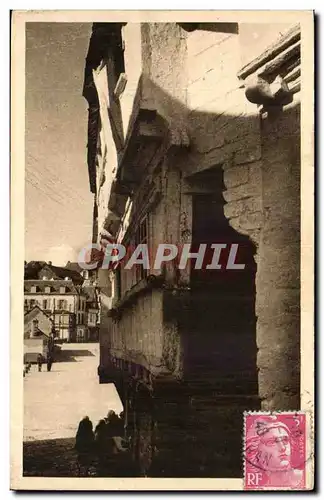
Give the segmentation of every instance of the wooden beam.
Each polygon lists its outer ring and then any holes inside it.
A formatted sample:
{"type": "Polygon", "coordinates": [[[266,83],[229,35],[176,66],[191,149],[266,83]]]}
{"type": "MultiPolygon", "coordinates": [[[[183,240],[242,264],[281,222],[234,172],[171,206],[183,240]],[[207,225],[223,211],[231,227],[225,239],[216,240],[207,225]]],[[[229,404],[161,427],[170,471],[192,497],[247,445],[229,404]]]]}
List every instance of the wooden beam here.
{"type": "Polygon", "coordinates": [[[243,80],[253,73],[265,64],[273,59],[280,54],[286,49],[300,40],[301,33],[300,28],[299,24],[295,26],[282,37],[259,56],[243,67],[237,74],[238,78],[243,80]]]}

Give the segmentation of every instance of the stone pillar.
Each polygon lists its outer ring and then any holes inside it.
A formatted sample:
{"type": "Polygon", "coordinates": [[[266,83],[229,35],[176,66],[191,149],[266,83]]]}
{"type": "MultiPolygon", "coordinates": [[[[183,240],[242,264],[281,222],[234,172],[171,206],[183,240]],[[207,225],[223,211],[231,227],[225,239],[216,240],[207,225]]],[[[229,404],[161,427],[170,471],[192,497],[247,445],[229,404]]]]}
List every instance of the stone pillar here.
{"type": "Polygon", "coordinates": [[[262,188],[264,215],[263,228],[260,241],[257,279],[256,283],[257,291],[256,301],[258,358],[259,378],[259,392],[263,408],[269,410],[298,410],[300,403],[300,261],[300,161],[299,147],[300,141],[299,118],[299,108],[291,108],[273,118],[267,117],[262,121],[262,158],[263,162],[262,177],[262,188]]]}
{"type": "Polygon", "coordinates": [[[266,410],[298,410],[300,406],[300,114],[298,96],[300,89],[300,26],[295,26],[283,36],[278,36],[272,47],[244,66],[238,75],[244,86],[247,100],[260,106],[261,176],[262,223],[258,245],[256,287],[257,343],[258,351],[257,362],[259,374],[258,379],[262,408],[266,410]]]}

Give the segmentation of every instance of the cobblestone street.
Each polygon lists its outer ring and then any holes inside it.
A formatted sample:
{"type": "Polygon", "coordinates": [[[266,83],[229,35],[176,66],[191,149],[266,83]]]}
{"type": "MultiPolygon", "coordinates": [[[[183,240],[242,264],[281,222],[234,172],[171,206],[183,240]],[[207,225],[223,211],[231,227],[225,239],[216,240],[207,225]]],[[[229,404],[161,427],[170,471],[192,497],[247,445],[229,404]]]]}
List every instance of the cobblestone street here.
{"type": "Polygon", "coordinates": [[[99,384],[97,374],[97,367],[99,363],[99,344],[67,344],[62,346],[62,350],[52,368],[51,372],[46,372],[46,365],[43,365],[42,372],[38,372],[37,366],[33,365],[31,371],[24,377],[24,475],[33,476],[39,475],[46,476],[73,476],[84,475],[78,470],[74,448],[74,439],[79,421],[87,414],[95,426],[107,413],[111,409],[119,413],[122,409],[117,393],[113,384],[99,384]]]}

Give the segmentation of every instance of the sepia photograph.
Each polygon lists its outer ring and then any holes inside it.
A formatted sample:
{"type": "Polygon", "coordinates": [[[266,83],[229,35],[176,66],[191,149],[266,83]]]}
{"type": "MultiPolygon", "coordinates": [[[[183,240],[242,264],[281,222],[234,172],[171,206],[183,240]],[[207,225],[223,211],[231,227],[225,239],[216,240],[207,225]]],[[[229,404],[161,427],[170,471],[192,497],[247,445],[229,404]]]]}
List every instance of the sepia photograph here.
{"type": "Polygon", "coordinates": [[[84,489],[309,490],[314,487],[314,268],[314,116],[314,58],[313,11],[212,11],[208,12],[146,11],[14,11],[12,15],[12,274],[11,391],[11,489],[84,489]]]}

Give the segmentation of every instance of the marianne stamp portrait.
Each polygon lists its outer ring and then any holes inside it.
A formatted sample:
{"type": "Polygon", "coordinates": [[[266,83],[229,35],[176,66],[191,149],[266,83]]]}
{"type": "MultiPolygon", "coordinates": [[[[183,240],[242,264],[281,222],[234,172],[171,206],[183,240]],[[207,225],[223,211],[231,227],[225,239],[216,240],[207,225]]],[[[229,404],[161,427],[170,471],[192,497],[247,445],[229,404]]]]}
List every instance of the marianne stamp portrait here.
{"type": "Polygon", "coordinates": [[[314,245],[313,12],[307,11],[137,11],[13,11],[12,16],[12,232],[12,341],[11,483],[12,489],[39,490],[161,490],[248,490],[279,489],[308,490],[313,488],[314,403],[313,260],[314,245]]]}
{"type": "Polygon", "coordinates": [[[306,445],[310,438],[307,434],[306,415],[301,412],[266,413],[258,412],[245,415],[244,452],[244,460],[245,472],[244,476],[246,489],[284,489],[301,490],[305,489],[305,474],[306,462],[310,460],[310,455],[307,456],[306,445]]]}

